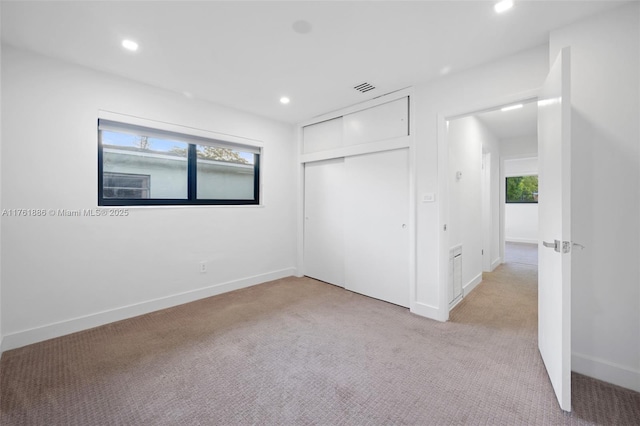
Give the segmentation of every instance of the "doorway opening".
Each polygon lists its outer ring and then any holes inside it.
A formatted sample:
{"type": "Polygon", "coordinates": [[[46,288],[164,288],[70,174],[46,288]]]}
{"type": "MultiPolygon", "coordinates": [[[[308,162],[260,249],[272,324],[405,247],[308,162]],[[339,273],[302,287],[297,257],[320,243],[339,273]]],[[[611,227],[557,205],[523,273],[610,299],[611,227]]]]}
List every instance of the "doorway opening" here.
{"type": "Polygon", "coordinates": [[[531,265],[537,269],[537,187],[533,192],[530,183],[537,178],[537,104],[534,98],[524,101],[449,119],[446,123],[448,166],[447,180],[448,188],[448,243],[449,256],[448,297],[449,309],[453,309],[465,297],[470,294],[483,279],[483,274],[489,274],[504,263],[514,262],[531,265]],[[507,195],[515,190],[507,187],[506,179],[518,175],[527,177],[517,182],[521,193],[529,194],[516,202],[509,202],[507,195]]]}
{"type": "MultiPolygon", "coordinates": [[[[538,347],[554,391],[561,408],[566,411],[571,411],[571,250],[572,246],[571,235],[571,96],[570,48],[562,48],[553,64],[542,86],[531,98],[538,97],[537,104],[539,116],[536,123],[539,145],[537,150],[540,163],[541,192],[538,224],[539,260],[537,267],[530,268],[536,276],[538,339],[538,347]]],[[[446,128],[450,128],[454,118],[465,117],[470,114],[454,116],[447,118],[441,115],[438,119],[439,176],[439,190],[443,201],[439,208],[441,231],[439,242],[440,295],[443,309],[447,307],[446,299],[449,276],[447,265],[450,240],[447,232],[447,223],[450,219],[449,205],[451,176],[463,176],[449,171],[449,148],[446,128]]],[[[522,109],[525,102],[519,101],[517,96],[506,98],[500,112],[522,109]]],[[[445,320],[450,317],[448,309],[442,316],[445,320]]],[[[502,264],[499,269],[504,270],[506,264],[502,264]]],[[[483,112],[476,108],[476,115],[483,112]]],[[[504,244],[500,253],[504,255],[504,244]]]]}
{"type": "Polygon", "coordinates": [[[503,263],[519,263],[538,267],[538,261],[538,161],[537,157],[525,157],[519,158],[511,158],[503,160],[503,170],[505,190],[504,205],[504,254],[503,263]]]}

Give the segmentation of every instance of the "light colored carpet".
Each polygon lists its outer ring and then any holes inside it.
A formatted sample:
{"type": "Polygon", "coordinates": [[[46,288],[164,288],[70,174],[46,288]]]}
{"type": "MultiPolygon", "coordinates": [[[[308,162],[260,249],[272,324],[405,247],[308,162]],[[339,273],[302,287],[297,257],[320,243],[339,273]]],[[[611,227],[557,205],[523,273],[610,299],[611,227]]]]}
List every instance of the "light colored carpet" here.
{"type": "Polygon", "coordinates": [[[635,424],[640,418],[640,394],[574,375],[574,414],[563,414],[557,404],[536,347],[536,268],[517,264],[501,266],[456,307],[449,323],[440,323],[410,314],[408,310],[306,278],[287,278],[6,352],[0,362],[0,425],[279,425],[312,424],[332,425],[389,424],[436,425],[476,424],[497,425],[532,424],[635,424]]]}
{"type": "Polygon", "coordinates": [[[521,263],[529,265],[538,265],[538,248],[537,244],[510,242],[505,242],[505,263],[521,263]]]}

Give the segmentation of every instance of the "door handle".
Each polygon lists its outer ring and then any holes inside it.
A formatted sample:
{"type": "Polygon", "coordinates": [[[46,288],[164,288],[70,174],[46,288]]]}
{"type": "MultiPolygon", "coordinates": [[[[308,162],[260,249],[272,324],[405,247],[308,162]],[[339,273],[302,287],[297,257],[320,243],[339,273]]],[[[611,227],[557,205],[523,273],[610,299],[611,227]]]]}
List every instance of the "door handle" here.
{"type": "Polygon", "coordinates": [[[553,243],[544,241],[542,242],[544,247],[551,248],[553,248],[555,252],[564,253],[571,253],[572,243],[567,241],[554,240],[554,242],[553,243]]]}

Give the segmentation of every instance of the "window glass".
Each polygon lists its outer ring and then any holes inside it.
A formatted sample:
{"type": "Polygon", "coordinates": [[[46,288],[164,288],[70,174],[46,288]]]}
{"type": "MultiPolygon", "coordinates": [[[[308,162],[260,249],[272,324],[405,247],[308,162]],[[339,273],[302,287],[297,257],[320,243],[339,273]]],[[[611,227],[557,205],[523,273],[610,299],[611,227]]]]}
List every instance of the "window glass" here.
{"type": "MultiPolygon", "coordinates": [[[[145,198],[142,192],[137,193],[138,196],[129,198],[176,199],[187,199],[187,153],[188,143],[182,142],[152,138],[142,135],[137,135],[107,131],[102,131],[103,159],[103,171],[106,177],[108,173],[143,175],[148,176],[148,191],[145,198]]],[[[128,198],[120,195],[132,194],[132,192],[124,193],[104,192],[104,198],[128,198]]],[[[104,179],[103,189],[107,190],[110,179],[104,179]]]]}
{"type": "Polygon", "coordinates": [[[255,154],[221,147],[196,145],[197,159],[197,199],[229,199],[250,200],[254,198],[255,154]]]}
{"type": "Polygon", "coordinates": [[[150,175],[105,172],[104,177],[103,186],[104,190],[103,195],[106,198],[118,198],[141,199],[146,199],[150,198],[150,175]]]}
{"type": "Polygon", "coordinates": [[[530,176],[526,176],[506,177],[506,203],[538,203],[538,175],[532,175],[530,176]]]}

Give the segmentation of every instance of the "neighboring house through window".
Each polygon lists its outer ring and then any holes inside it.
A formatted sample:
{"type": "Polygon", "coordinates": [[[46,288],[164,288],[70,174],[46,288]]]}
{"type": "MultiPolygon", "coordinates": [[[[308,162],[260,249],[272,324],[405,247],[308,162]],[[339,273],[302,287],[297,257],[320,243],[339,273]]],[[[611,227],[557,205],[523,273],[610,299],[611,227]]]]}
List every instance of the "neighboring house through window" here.
{"type": "Polygon", "coordinates": [[[139,126],[100,119],[99,124],[98,205],[125,205],[230,204],[234,205],[259,204],[260,174],[260,157],[261,151],[259,147],[139,126]]]}
{"type": "Polygon", "coordinates": [[[103,197],[107,198],[142,199],[146,199],[150,198],[150,175],[105,172],[103,176],[103,197]]]}

